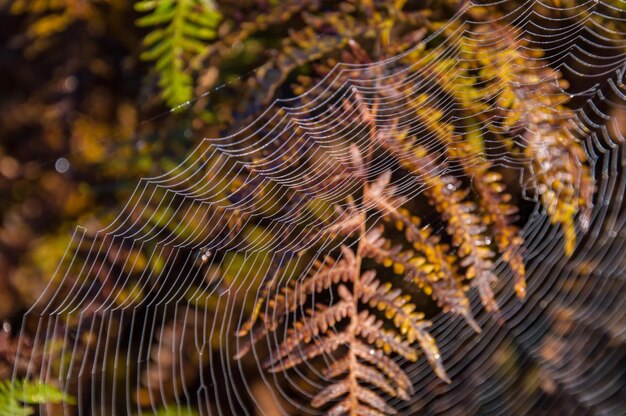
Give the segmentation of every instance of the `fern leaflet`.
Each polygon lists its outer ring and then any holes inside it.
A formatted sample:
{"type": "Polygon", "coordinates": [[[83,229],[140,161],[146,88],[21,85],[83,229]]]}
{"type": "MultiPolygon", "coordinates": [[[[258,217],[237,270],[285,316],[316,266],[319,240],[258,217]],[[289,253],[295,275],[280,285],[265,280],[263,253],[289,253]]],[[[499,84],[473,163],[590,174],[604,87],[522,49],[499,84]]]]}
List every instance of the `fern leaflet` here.
{"type": "Polygon", "coordinates": [[[63,403],[74,404],[74,399],[54,386],[38,381],[18,380],[13,382],[6,380],[0,381],[0,414],[4,415],[21,416],[32,415],[35,411],[31,405],[50,403],[63,403]]]}
{"type": "Polygon", "coordinates": [[[216,38],[216,29],[221,17],[214,4],[209,0],[142,0],[135,5],[136,11],[148,13],[137,20],[137,25],[141,27],[150,27],[154,29],[144,38],[145,51],[140,58],[147,61],[155,61],[155,68],[160,77],[159,84],[162,90],[162,97],[170,107],[175,108],[186,102],[192,97],[193,87],[193,80],[188,63],[192,57],[204,52],[207,47],[206,41],[216,38]]]}

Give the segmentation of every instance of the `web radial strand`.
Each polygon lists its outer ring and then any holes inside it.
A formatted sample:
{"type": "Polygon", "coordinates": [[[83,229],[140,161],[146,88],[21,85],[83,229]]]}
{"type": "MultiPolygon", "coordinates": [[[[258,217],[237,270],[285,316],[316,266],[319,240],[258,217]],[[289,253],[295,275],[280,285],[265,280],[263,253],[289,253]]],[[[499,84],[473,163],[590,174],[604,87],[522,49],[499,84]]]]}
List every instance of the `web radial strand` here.
{"type": "Polygon", "coordinates": [[[399,414],[618,414],[624,411],[626,366],[625,248],[626,238],[624,118],[626,113],[626,37],[615,26],[598,24],[597,15],[609,22],[625,21],[626,15],[616,2],[529,2],[517,9],[507,10],[503,19],[476,22],[465,13],[402,54],[367,64],[348,62],[329,68],[328,74],[298,98],[274,101],[259,118],[231,136],[205,140],[177,167],[162,176],[142,179],[115,221],[95,234],[78,227],[61,264],[35,306],[25,315],[19,349],[42,351],[13,372],[52,381],[78,397],[78,415],[154,414],[166,404],[176,403],[180,415],[199,408],[200,414],[323,414],[329,407],[312,405],[333,380],[324,370],[341,364],[348,340],[308,360],[306,346],[327,345],[326,337],[345,333],[348,313],[341,304],[359,294],[348,266],[351,252],[361,259],[360,241],[383,225],[408,232],[399,212],[409,200],[421,218],[422,245],[455,247],[454,228],[438,209],[445,201],[436,198],[442,183],[454,191],[469,185],[470,198],[480,191],[472,181],[485,171],[504,172],[502,181],[517,204],[526,205],[521,232],[524,243],[505,257],[500,249],[492,260],[499,319],[486,312],[477,289],[469,290],[467,311],[443,310],[425,291],[437,291],[437,282],[412,287],[395,268],[376,267],[377,277],[403,289],[413,287],[415,303],[426,311],[450,384],[445,383],[415,342],[416,360],[401,354],[390,354],[390,361],[407,375],[412,393],[407,397],[371,377],[365,381],[399,414]],[[547,140],[567,145],[559,155],[574,172],[554,194],[552,201],[593,188],[592,203],[568,224],[558,218],[559,207],[551,206],[545,179],[555,163],[547,140]],[[478,76],[509,81],[481,106],[457,91],[478,76]],[[527,286],[523,303],[515,296],[516,274],[510,257],[523,254],[527,286]],[[552,98],[568,98],[567,109],[539,120],[532,117],[552,98]],[[310,277],[325,270],[338,273],[333,287],[310,286],[310,277]],[[285,342],[299,333],[310,339],[285,352],[285,342]],[[338,312],[319,330],[313,325],[331,309],[338,312]],[[374,213],[376,220],[357,224],[354,216],[374,213]],[[388,192],[383,209],[372,189],[388,192]],[[558,72],[583,89],[575,90],[563,84],[558,72]],[[489,59],[504,49],[514,51],[500,60],[489,59]],[[526,102],[517,109],[504,98],[526,102]],[[488,56],[466,52],[479,46],[488,56]],[[555,131],[553,117],[558,117],[562,130],[555,131]],[[483,136],[480,146],[471,137],[483,136]]]}

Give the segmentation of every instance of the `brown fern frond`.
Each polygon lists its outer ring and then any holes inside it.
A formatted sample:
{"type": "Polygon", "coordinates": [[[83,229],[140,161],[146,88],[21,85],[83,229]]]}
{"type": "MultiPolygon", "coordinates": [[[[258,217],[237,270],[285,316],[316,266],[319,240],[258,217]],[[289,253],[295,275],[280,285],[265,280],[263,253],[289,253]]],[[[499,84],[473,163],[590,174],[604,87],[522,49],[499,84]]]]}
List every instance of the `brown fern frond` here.
{"type": "Polygon", "coordinates": [[[406,295],[402,295],[402,291],[398,289],[393,289],[391,284],[381,285],[379,281],[375,279],[375,272],[362,274],[362,301],[384,312],[387,319],[391,319],[395,325],[407,340],[410,343],[417,341],[436,374],[443,380],[449,383],[451,382],[443,367],[440,352],[433,337],[426,330],[433,324],[429,321],[423,321],[424,313],[415,312],[416,305],[409,303],[410,297],[406,295]]]}
{"type": "Polygon", "coordinates": [[[323,354],[328,354],[334,352],[340,347],[346,345],[351,342],[351,338],[350,334],[343,332],[338,333],[332,333],[323,337],[316,338],[312,344],[308,344],[297,349],[291,354],[276,363],[271,359],[267,359],[263,361],[263,367],[269,371],[274,373],[287,370],[304,362],[307,362],[323,354]]]}
{"type": "Polygon", "coordinates": [[[365,310],[361,312],[358,320],[356,324],[356,329],[357,334],[366,340],[369,344],[373,344],[388,354],[393,352],[411,361],[417,360],[417,354],[415,350],[408,341],[404,340],[394,332],[383,329],[384,322],[365,310]]]}
{"type": "Polygon", "coordinates": [[[502,175],[494,171],[491,164],[481,150],[484,137],[475,131],[468,132],[465,138],[455,134],[453,125],[441,120],[444,113],[428,104],[426,94],[411,103],[417,117],[426,129],[434,133],[438,139],[446,144],[447,153],[461,165],[465,174],[472,179],[472,184],[478,195],[478,200],[485,224],[491,226],[490,234],[494,236],[497,247],[503,258],[509,265],[515,276],[515,289],[519,298],[524,299],[526,291],[525,268],[522,253],[523,238],[520,234],[519,228],[512,224],[512,216],[517,213],[517,207],[510,205],[511,195],[506,192],[506,188],[502,181],[502,175]]]}
{"type": "Polygon", "coordinates": [[[456,313],[464,317],[468,323],[475,331],[480,332],[480,328],[472,317],[469,302],[463,290],[455,278],[445,277],[440,277],[434,272],[437,266],[429,261],[427,257],[410,249],[402,250],[402,245],[391,246],[390,242],[383,237],[383,227],[377,227],[366,234],[363,255],[371,258],[386,267],[393,267],[395,272],[404,276],[418,285],[425,293],[433,298],[444,311],[456,313]]]}
{"type": "Polygon", "coordinates": [[[451,176],[444,176],[439,178],[433,178],[431,190],[428,194],[442,216],[448,223],[448,231],[452,237],[453,243],[458,249],[457,255],[461,258],[461,266],[466,268],[465,277],[472,280],[472,285],[477,288],[484,306],[488,312],[498,312],[498,307],[491,286],[498,279],[493,272],[494,266],[492,259],[495,254],[489,246],[491,241],[484,234],[487,228],[480,216],[476,214],[476,203],[466,200],[467,192],[459,189],[460,185],[459,181],[451,176]]]}
{"type": "Polygon", "coordinates": [[[338,260],[331,256],[326,256],[323,261],[316,260],[307,276],[301,281],[291,282],[289,286],[285,287],[268,302],[267,296],[275,289],[276,279],[272,278],[263,287],[259,297],[254,305],[253,312],[248,320],[241,327],[238,336],[242,337],[248,334],[256,322],[257,318],[260,314],[264,325],[257,327],[250,339],[245,339],[240,346],[236,359],[246,353],[251,345],[259,340],[268,332],[274,331],[280,324],[286,315],[294,311],[305,302],[309,295],[329,288],[334,284],[351,281],[353,277],[355,257],[353,251],[344,246],[342,250],[343,257],[338,260]],[[267,301],[269,310],[265,313],[261,313],[261,308],[267,301]]]}
{"type": "Polygon", "coordinates": [[[349,236],[358,233],[362,224],[362,219],[352,200],[349,200],[347,206],[344,208],[334,204],[335,216],[334,221],[329,226],[324,228],[318,235],[330,235],[331,237],[342,236],[349,236]]]}
{"type": "MultiPolygon", "coordinates": [[[[378,388],[388,395],[393,397],[399,394],[398,390],[386,379],[387,378],[374,368],[370,366],[361,364],[362,363],[357,362],[354,371],[355,377],[360,380],[373,386],[378,388]]],[[[408,400],[409,396],[404,391],[400,395],[403,400],[408,400]]]]}
{"type": "Polygon", "coordinates": [[[561,225],[565,238],[565,253],[570,256],[575,248],[576,236],[574,224],[576,215],[583,230],[589,226],[594,188],[585,151],[574,132],[582,127],[577,123],[575,114],[563,105],[570,99],[563,90],[567,85],[560,72],[554,70],[541,60],[542,53],[530,46],[528,41],[519,40],[513,27],[493,23],[477,26],[475,36],[470,43],[476,65],[482,67],[480,74],[487,84],[485,93],[497,100],[503,131],[515,133],[522,132],[526,141],[523,152],[530,162],[534,182],[538,183],[536,190],[553,223],[561,225]]]}
{"type": "Polygon", "coordinates": [[[428,295],[432,294],[435,299],[445,311],[452,311],[465,317],[472,327],[479,328],[472,317],[467,298],[457,280],[457,276],[450,258],[446,255],[447,249],[442,245],[425,229],[418,227],[420,220],[401,207],[406,202],[406,198],[395,196],[396,188],[390,185],[391,171],[386,171],[371,184],[364,196],[365,201],[384,214],[383,219],[389,221],[394,221],[396,228],[404,230],[406,239],[421,256],[411,251],[400,252],[402,246],[397,246],[392,249],[385,248],[386,242],[382,235],[382,228],[375,229],[366,235],[366,253],[383,265],[392,266],[397,270],[402,272],[422,287],[428,295]]]}
{"type": "Polygon", "coordinates": [[[353,281],[356,258],[354,252],[346,246],[341,246],[342,257],[336,262],[332,256],[326,256],[323,262],[316,261],[307,277],[301,281],[297,281],[282,290],[280,294],[276,295],[274,299],[270,301],[270,306],[273,310],[272,317],[271,329],[275,329],[286,314],[293,312],[304,303],[310,294],[328,289],[333,285],[353,281]]]}
{"type": "Polygon", "coordinates": [[[550,131],[549,127],[541,127],[534,131],[528,133],[529,145],[526,149],[525,153],[532,161],[534,176],[539,184],[537,191],[553,223],[560,224],[565,236],[565,252],[568,256],[572,254],[576,245],[575,216],[579,214],[579,223],[583,229],[587,228],[590,220],[593,189],[592,181],[586,162],[586,155],[578,143],[572,140],[567,133],[550,131]]]}
{"type": "MultiPolygon", "coordinates": [[[[336,400],[340,401],[328,410],[329,414],[395,414],[395,409],[388,405],[384,395],[408,400],[412,389],[409,378],[391,357],[394,353],[412,361],[418,359],[413,343],[418,344],[438,376],[445,381],[449,381],[442,364],[441,356],[434,339],[428,332],[431,323],[424,320],[424,314],[415,311],[416,307],[399,289],[393,290],[391,283],[381,284],[373,270],[361,271],[361,260],[366,250],[365,223],[362,222],[357,252],[342,245],[342,257],[336,261],[330,256],[316,263],[312,271],[300,282],[294,283],[267,301],[271,313],[265,314],[260,333],[276,330],[286,314],[293,313],[307,302],[311,294],[325,290],[331,290],[339,295],[339,300],[331,305],[318,304],[288,326],[282,341],[270,354],[263,364],[270,372],[284,371],[325,354],[332,353],[333,360],[323,375],[332,382],[313,397],[311,405],[316,408],[326,407],[336,400]],[[369,311],[378,310],[396,327],[396,331],[386,330],[384,320],[369,311]],[[341,358],[336,358],[342,349],[346,351],[341,358]]],[[[257,342],[256,332],[252,333],[251,343],[257,342]]]]}
{"type": "Polygon", "coordinates": [[[385,375],[388,380],[392,380],[398,389],[400,395],[404,393],[413,394],[413,387],[407,375],[393,359],[381,349],[374,349],[357,339],[351,346],[351,350],[356,357],[381,371],[385,375]]]}
{"type": "Polygon", "coordinates": [[[465,171],[472,179],[472,184],[480,198],[478,198],[483,223],[490,227],[490,234],[494,237],[498,250],[502,255],[502,259],[508,263],[514,274],[516,295],[521,299],[525,298],[526,288],[526,274],[524,261],[522,256],[524,240],[518,227],[513,224],[512,218],[518,211],[516,206],[509,204],[512,196],[505,192],[505,186],[501,181],[502,175],[492,170],[489,162],[482,160],[473,165],[462,163],[465,171]]]}
{"type": "MultiPolygon", "coordinates": [[[[486,220],[477,214],[477,206],[473,202],[466,200],[469,190],[462,190],[460,181],[445,172],[447,165],[440,161],[425,149],[415,143],[415,139],[408,134],[408,129],[401,130],[397,128],[399,120],[395,119],[387,131],[376,131],[370,138],[395,157],[400,164],[426,185],[425,194],[444,220],[448,223],[447,229],[452,238],[453,243],[458,249],[457,256],[462,259],[461,266],[465,267],[465,277],[472,280],[472,285],[477,288],[486,311],[497,313],[499,309],[492,288],[497,278],[493,272],[494,265],[492,259],[495,255],[490,246],[491,241],[485,234],[487,227],[486,220]]],[[[384,173],[370,188],[370,197],[389,214],[394,213],[394,205],[404,203],[404,199],[400,199],[390,204],[380,198],[388,184],[390,179],[390,173],[384,173]]],[[[366,123],[375,118],[371,110],[357,93],[356,102],[362,117],[366,123]]],[[[441,141],[450,135],[450,126],[429,123],[441,141]]],[[[407,239],[417,237],[419,233],[410,231],[414,228],[408,226],[407,239]]],[[[402,217],[394,214],[401,224],[411,225],[413,221],[403,221],[402,217]]],[[[439,256],[439,260],[432,264],[445,264],[441,261],[446,257],[439,256]]],[[[433,120],[438,121],[441,116],[435,115],[433,120]]],[[[386,193],[394,192],[395,188],[391,187],[386,193]]]]}
{"type": "Polygon", "coordinates": [[[352,306],[349,300],[343,299],[329,307],[319,304],[315,310],[309,310],[305,319],[295,322],[292,329],[289,329],[285,338],[272,355],[272,360],[266,365],[271,366],[288,356],[302,343],[306,344],[321,333],[325,333],[335,324],[345,318],[350,316],[353,311],[352,306]]]}
{"type": "MultiPolygon", "coordinates": [[[[395,288],[389,279],[379,280],[374,270],[363,269],[362,260],[368,258],[415,283],[445,311],[461,315],[479,331],[471,313],[465,280],[476,289],[486,310],[498,314],[493,286],[496,282],[494,259],[497,250],[516,274],[516,291],[522,298],[526,289],[520,230],[514,225],[516,210],[499,174],[484,156],[479,144],[483,139],[472,138],[468,127],[459,134],[454,125],[445,121],[443,112],[425,104],[411,109],[443,147],[428,150],[419,145],[414,125],[400,127],[401,117],[394,117],[383,131],[378,125],[380,111],[378,98],[366,102],[355,89],[350,100],[342,103],[345,109],[359,115],[363,125],[354,132],[368,139],[343,148],[341,158],[326,157],[324,164],[316,164],[319,155],[312,155],[301,167],[307,171],[307,184],[293,184],[296,193],[312,188],[322,196],[341,185],[346,193],[341,196],[348,204],[332,202],[323,209],[333,206],[334,214],[324,216],[320,236],[346,238],[357,246],[356,250],[342,245],[340,257],[332,254],[317,262],[305,277],[293,281],[283,288],[264,291],[266,310],[243,346],[246,351],[263,336],[286,326],[283,339],[271,351],[263,365],[271,372],[284,371],[323,356],[329,363],[324,375],[330,384],[314,395],[311,405],[334,414],[391,414],[395,412],[384,397],[391,396],[407,399],[411,392],[410,379],[392,358],[397,355],[412,361],[417,359],[416,343],[440,379],[449,382],[435,341],[428,331],[431,325],[403,291],[395,288]],[[401,177],[424,185],[424,194],[446,225],[444,242],[407,209],[417,200],[402,195],[392,181],[392,171],[374,172],[372,166],[379,150],[395,159],[403,171],[401,177]],[[472,182],[471,188],[449,171],[457,165],[472,182]],[[393,237],[396,244],[384,237],[391,228],[402,233],[393,237]],[[324,304],[327,299],[338,299],[332,304],[324,304]],[[326,296],[313,296],[326,290],[326,296]],[[346,150],[350,161],[345,163],[346,150]],[[449,166],[447,158],[455,159],[449,166]]],[[[363,52],[351,44],[355,56],[363,52]]]]}
{"type": "Polygon", "coordinates": [[[397,158],[399,162],[426,184],[425,194],[444,220],[448,223],[447,229],[452,238],[454,244],[458,249],[457,256],[462,259],[461,266],[466,267],[465,277],[472,280],[472,285],[478,289],[483,304],[488,311],[498,312],[498,308],[491,286],[497,279],[493,271],[494,266],[492,259],[495,254],[489,246],[491,241],[484,235],[487,226],[482,218],[476,214],[477,207],[475,203],[466,200],[468,190],[462,190],[459,180],[443,172],[446,164],[438,162],[424,149],[414,144],[406,134],[393,137],[387,134],[378,138],[383,147],[397,158]]]}
{"type": "Polygon", "coordinates": [[[481,197],[480,204],[482,211],[486,216],[486,223],[492,226],[493,234],[502,257],[509,265],[515,276],[515,289],[519,298],[523,299],[526,293],[525,264],[522,256],[524,239],[520,234],[519,228],[512,224],[511,217],[518,212],[518,207],[509,204],[511,198],[510,194],[504,192],[504,186],[501,181],[502,175],[496,172],[489,171],[486,166],[473,168],[474,175],[472,183],[481,197]]]}

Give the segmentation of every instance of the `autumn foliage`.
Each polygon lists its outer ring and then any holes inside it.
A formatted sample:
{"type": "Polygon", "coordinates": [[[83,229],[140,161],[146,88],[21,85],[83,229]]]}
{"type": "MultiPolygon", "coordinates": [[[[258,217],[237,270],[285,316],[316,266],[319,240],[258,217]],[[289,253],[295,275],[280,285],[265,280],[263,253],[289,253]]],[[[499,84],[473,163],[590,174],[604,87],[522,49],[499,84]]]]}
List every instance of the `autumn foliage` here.
{"type": "MultiPolygon", "coordinates": [[[[325,1],[321,0],[216,2],[203,0],[73,1],[16,1],[2,12],[15,34],[4,34],[9,65],[27,68],[4,82],[9,93],[2,99],[0,160],[1,188],[12,196],[2,206],[0,282],[15,297],[0,306],[1,316],[20,326],[29,357],[16,355],[17,336],[7,336],[1,345],[1,376],[34,374],[31,367],[48,365],[52,379],[71,378],[76,370],[65,354],[66,333],[72,333],[72,359],[93,367],[68,383],[73,394],[99,376],[114,387],[79,403],[114,413],[124,406],[110,401],[119,385],[135,407],[173,413],[185,399],[185,387],[204,383],[203,372],[228,350],[228,362],[251,369],[258,358],[265,372],[284,374],[312,366],[320,386],[305,404],[333,415],[396,414],[398,401],[409,401],[414,393],[411,374],[400,363],[426,360],[440,381],[450,383],[445,360],[431,331],[433,317],[445,314],[462,320],[478,334],[477,311],[503,325],[498,299],[505,290],[523,302],[527,294],[523,225],[533,207],[538,207],[560,231],[562,253],[569,257],[577,250],[577,232],[589,227],[595,184],[583,142],[585,129],[569,106],[568,83],[536,42],[496,7],[469,7],[464,1],[325,1]],[[132,334],[126,310],[137,314],[135,323],[161,316],[151,324],[160,329],[160,336],[141,338],[139,347],[116,352],[122,333],[132,334]],[[34,304],[34,312],[63,310],[50,344],[39,344],[32,316],[22,314],[34,304]],[[168,172],[180,179],[173,188],[154,187],[149,199],[132,191],[141,178],[168,172]],[[228,329],[216,334],[207,329],[206,320],[227,315],[235,303],[245,322],[228,321],[228,329]],[[133,227],[123,239],[94,233],[119,218],[133,227]],[[121,369],[121,356],[138,363],[131,380],[121,369]],[[80,243],[68,236],[77,224],[87,227],[80,243]],[[96,336],[98,327],[119,334],[102,341],[96,336]],[[471,297],[477,293],[484,311],[472,310],[471,297]],[[498,270],[506,270],[514,281],[503,281],[498,270]],[[251,133],[237,141],[234,131],[251,133]],[[194,148],[198,159],[184,159],[194,148]],[[111,247],[94,255],[92,247],[111,247]],[[286,103],[267,108],[279,97],[286,103]],[[52,281],[54,294],[43,289],[52,281]],[[203,351],[194,349],[201,337],[203,351]]],[[[213,397],[207,409],[225,411],[213,397]]],[[[263,384],[256,374],[250,384],[263,384]]]]}

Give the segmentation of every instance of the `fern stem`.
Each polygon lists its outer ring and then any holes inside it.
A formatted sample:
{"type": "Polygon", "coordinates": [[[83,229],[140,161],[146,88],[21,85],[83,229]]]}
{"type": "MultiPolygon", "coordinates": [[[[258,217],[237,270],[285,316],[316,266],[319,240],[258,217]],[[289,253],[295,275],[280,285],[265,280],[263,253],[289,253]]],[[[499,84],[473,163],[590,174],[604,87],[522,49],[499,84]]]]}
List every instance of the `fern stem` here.
{"type": "MultiPolygon", "coordinates": [[[[348,331],[351,344],[357,337],[357,327],[359,316],[358,310],[360,298],[360,282],[361,268],[363,253],[364,242],[366,241],[366,212],[362,207],[359,214],[361,218],[358,244],[356,254],[355,267],[353,285],[353,297],[352,312],[348,331]]],[[[357,416],[358,402],[357,391],[359,386],[356,375],[358,361],[354,349],[350,344],[349,352],[349,367],[350,397],[350,416],[357,416]]],[[[367,183],[364,186],[364,192],[367,192],[367,183]]]]}

